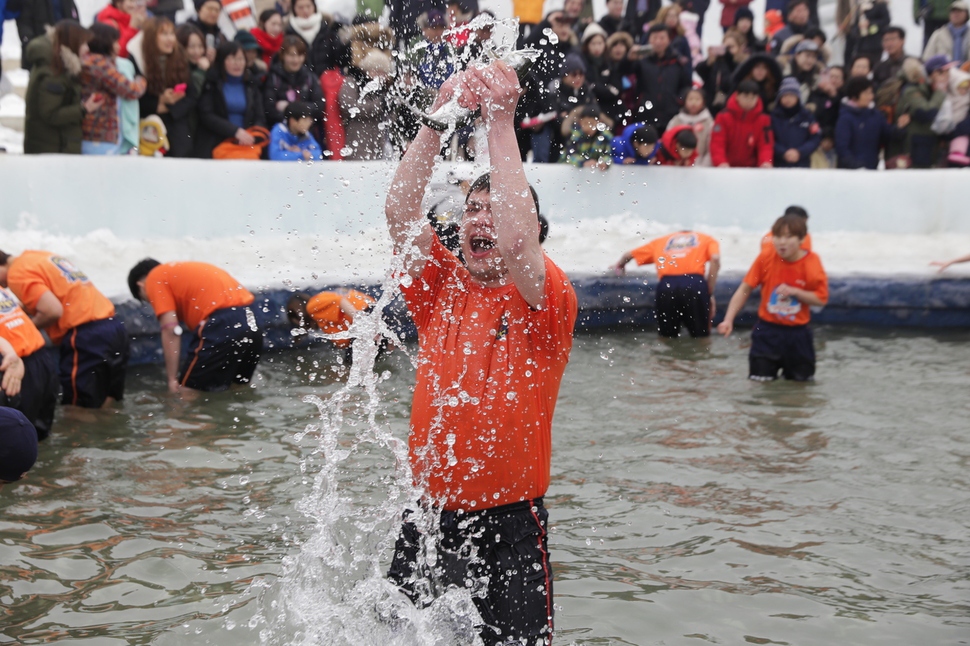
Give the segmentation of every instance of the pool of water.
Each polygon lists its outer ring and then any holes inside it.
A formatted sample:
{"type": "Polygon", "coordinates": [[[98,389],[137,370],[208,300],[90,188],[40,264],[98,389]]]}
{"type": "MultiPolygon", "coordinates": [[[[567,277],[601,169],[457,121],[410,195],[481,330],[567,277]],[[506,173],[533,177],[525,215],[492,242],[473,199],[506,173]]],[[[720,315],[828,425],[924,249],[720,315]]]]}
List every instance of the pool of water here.
{"type": "MultiPolygon", "coordinates": [[[[747,331],[726,340],[661,342],[650,332],[577,337],[554,422],[553,480],[547,497],[555,577],[557,644],[970,644],[970,396],[970,333],[882,333],[824,328],[817,330],[818,380],[815,384],[750,383],[746,377],[747,331]]],[[[0,644],[382,644],[393,643],[376,630],[354,634],[354,616],[368,614],[390,554],[402,470],[393,447],[405,437],[413,372],[403,352],[379,362],[381,406],[374,412],[362,388],[347,393],[339,414],[323,422],[307,395],[325,399],[338,392],[347,374],[324,349],[274,355],[261,365],[257,387],[186,404],[166,397],[161,366],[140,367],[131,374],[125,403],[116,411],[62,413],[29,478],[0,490],[0,644]]]]}

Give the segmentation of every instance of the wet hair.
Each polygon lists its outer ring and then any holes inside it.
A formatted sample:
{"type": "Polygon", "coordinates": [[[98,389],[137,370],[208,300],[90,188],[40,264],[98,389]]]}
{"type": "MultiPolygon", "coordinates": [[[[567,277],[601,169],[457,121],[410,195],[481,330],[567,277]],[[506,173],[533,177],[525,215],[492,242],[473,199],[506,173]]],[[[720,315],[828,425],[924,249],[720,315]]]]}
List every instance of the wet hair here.
{"type": "MultiPolygon", "coordinates": [[[[491,189],[491,178],[490,173],[485,173],[477,178],[470,186],[465,198],[465,204],[474,192],[482,191],[490,193],[491,189]]],[[[540,212],[538,195],[534,188],[529,183],[529,189],[534,202],[537,215],[540,212]]]]}
{"type": "Polygon", "coordinates": [[[114,27],[105,23],[95,22],[90,29],[92,37],[88,44],[90,53],[107,56],[114,56],[114,44],[120,39],[120,32],[114,27]]]}
{"type": "Polygon", "coordinates": [[[760,95],[760,88],[756,82],[751,80],[745,80],[738,84],[737,90],[737,94],[747,94],[760,95]]]}
{"type": "Polygon", "coordinates": [[[137,263],[130,271],[128,277],[128,286],[134,298],[140,301],[142,300],[139,288],[137,283],[147,277],[151,270],[160,265],[160,262],[152,258],[145,258],[137,263]]]}
{"type": "Polygon", "coordinates": [[[771,231],[773,236],[780,237],[786,232],[790,235],[803,239],[807,236],[807,219],[794,214],[787,214],[777,219],[773,225],[771,231]]]}
{"type": "Polygon", "coordinates": [[[690,129],[684,129],[677,133],[674,138],[677,145],[684,149],[695,149],[698,144],[697,135],[690,129]]]}
{"type": "Polygon", "coordinates": [[[292,34],[284,37],[280,50],[280,58],[286,52],[293,49],[300,55],[306,56],[308,51],[307,44],[300,36],[292,34]]]}
{"type": "Polygon", "coordinates": [[[905,30],[898,26],[888,26],[883,32],[882,36],[892,33],[896,34],[903,40],[905,40],[906,36],[905,30]]]}
{"type": "Polygon", "coordinates": [[[658,139],[658,134],[655,128],[650,125],[643,125],[632,132],[630,139],[631,143],[636,144],[655,144],[658,139]]]}
{"type": "Polygon", "coordinates": [[[61,20],[54,27],[52,67],[55,74],[63,74],[65,70],[63,58],[60,54],[60,47],[67,47],[72,53],[79,55],[81,46],[89,42],[92,36],[91,32],[83,27],[77,22],[73,20],[61,20]]]}
{"type": "Polygon", "coordinates": [[[809,216],[806,209],[798,205],[791,205],[786,208],[784,215],[794,215],[803,218],[807,220],[809,216]]]}
{"type": "Polygon", "coordinates": [[[176,39],[183,48],[187,49],[190,38],[194,35],[199,37],[199,38],[205,48],[205,36],[199,28],[190,23],[185,23],[178,26],[176,30],[176,39]]]}
{"type": "Polygon", "coordinates": [[[259,14],[258,19],[258,25],[262,28],[269,19],[274,15],[280,15],[282,18],[282,14],[278,10],[274,9],[266,9],[259,14]]]}
{"type": "Polygon", "coordinates": [[[225,68],[225,63],[228,58],[244,51],[242,45],[236,41],[228,41],[219,45],[214,63],[215,67],[218,71],[221,78],[225,79],[227,75],[225,68]]]}
{"type": "Polygon", "coordinates": [[[849,78],[844,87],[845,96],[851,100],[858,99],[863,92],[873,87],[872,81],[866,77],[857,76],[849,78]]]}
{"type": "Polygon", "coordinates": [[[310,318],[307,312],[307,305],[312,296],[304,292],[297,292],[291,296],[286,305],[286,311],[287,321],[292,325],[306,329],[308,323],[310,318]]]}
{"type": "Polygon", "coordinates": [[[302,101],[294,101],[289,103],[284,110],[284,122],[288,124],[290,119],[300,119],[306,117],[314,117],[314,106],[308,102],[302,101]]]}

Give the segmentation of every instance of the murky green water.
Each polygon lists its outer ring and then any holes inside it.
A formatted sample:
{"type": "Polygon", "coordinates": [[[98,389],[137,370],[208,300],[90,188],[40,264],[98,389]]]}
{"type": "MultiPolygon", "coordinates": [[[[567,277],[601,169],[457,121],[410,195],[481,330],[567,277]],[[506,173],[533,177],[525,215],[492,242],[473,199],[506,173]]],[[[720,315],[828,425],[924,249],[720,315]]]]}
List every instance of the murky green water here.
{"type": "MultiPolygon", "coordinates": [[[[817,384],[750,384],[746,376],[746,332],[724,341],[660,343],[652,333],[578,337],[554,421],[553,483],[549,492],[557,613],[557,644],[965,644],[970,636],[970,334],[879,334],[819,329],[817,384]]],[[[276,356],[261,367],[258,388],[186,405],[165,398],[161,367],[149,367],[130,377],[128,397],[121,411],[62,416],[28,480],[0,490],[0,643],[143,644],[257,644],[270,599],[278,594],[283,558],[295,554],[313,526],[297,508],[319,464],[314,433],[299,435],[317,414],[301,397],[336,391],[340,376],[305,352],[276,356]],[[252,582],[269,584],[261,599],[252,582]]],[[[353,442],[354,425],[340,443],[351,452],[340,481],[364,506],[379,496],[393,470],[393,458],[377,444],[353,442]]],[[[387,422],[400,438],[405,434],[412,369],[401,355],[384,362],[387,422]]],[[[346,419],[359,426],[361,412],[349,406],[346,419]]]]}

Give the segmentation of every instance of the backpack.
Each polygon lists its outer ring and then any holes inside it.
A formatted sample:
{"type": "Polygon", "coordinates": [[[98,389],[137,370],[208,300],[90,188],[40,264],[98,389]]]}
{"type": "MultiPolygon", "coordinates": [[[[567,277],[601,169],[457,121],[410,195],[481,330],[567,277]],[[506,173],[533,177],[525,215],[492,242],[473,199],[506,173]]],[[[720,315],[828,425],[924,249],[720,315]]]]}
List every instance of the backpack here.
{"type": "Polygon", "coordinates": [[[236,159],[259,160],[262,156],[264,150],[268,144],[270,139],[270,133],[266,128],[259,126],[254,126],[247,129],[247,132],[254,136],[255,142],[253,146],[245,146],[238,143],[235,138],[230,138],[217,145],[213,150],[212,159],[236,159]]]}

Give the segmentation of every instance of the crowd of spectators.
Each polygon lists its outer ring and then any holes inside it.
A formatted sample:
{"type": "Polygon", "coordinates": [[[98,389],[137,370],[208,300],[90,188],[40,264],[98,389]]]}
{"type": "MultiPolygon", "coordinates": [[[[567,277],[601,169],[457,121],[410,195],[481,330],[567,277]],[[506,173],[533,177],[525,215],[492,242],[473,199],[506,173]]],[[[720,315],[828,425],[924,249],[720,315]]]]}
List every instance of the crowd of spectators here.
{"type": "MultiPolygon", "coordinates": [[[[522,77],[523,94],[517,109],[517,132],[522,159],[607,169],[614,163],[728,167],[895,168],[967,167],[970,163],[970,41],[967,0],[915,0],[915,18],[925,26],[922,36],[892,25],[889,5],[883,0],[839,0],[836,25],[845,65],[832,65],[832,42],[817,24],[817,0],[768,0],[764,34],[757,33],[748,0],[722,0],[723,44],[703,49],[699,36],[708,0],[607,0],[607,14],[595,22],[585,0],[571,0],[542,16],[542,0],[513,2],[519,24],[519,46],[538,49],[540,57],[522,77]],[[905,39],[923,37],[923,57],[906,56],[905,39]]],[[[29,69],[24,149],[26,153],[139,154],[205,158],[334,159],[392,159],[407,147],[420,125],[411,108],[427,109],[443,80],[481,55],[493,31],[474,0],[379,0],[328,13],[313,0],[282,0],[260,11],[250,0],[195,0],[195,16],[175,25],[176,8],[161,0],[149,11],[138,0],[112,0],[89,28],[79,25],[72,0],[8,0],[8,11],[21,7],[24,66],[29,69]],[[38,20],[35,6],[58,6],[38,20]],[[38,34],[41,23],[54,27],[38,34]]],[[[474,125],[459,129],[446,153],[466,160],[482,153],[474,125]]]]}

